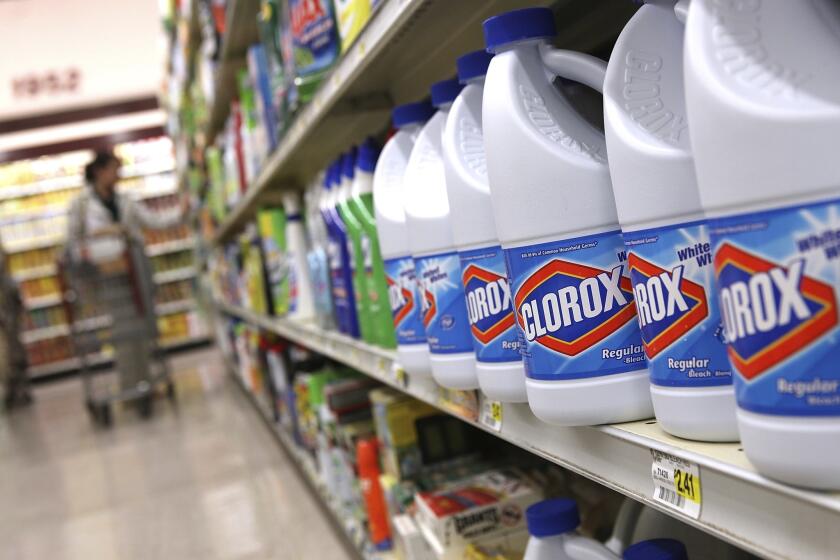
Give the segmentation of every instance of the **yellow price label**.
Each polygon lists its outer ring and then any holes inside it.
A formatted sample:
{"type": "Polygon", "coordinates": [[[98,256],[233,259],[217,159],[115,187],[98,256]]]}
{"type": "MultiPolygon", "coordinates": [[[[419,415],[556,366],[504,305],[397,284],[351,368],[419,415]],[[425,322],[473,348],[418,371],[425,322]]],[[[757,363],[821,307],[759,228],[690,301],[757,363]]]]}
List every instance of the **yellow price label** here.
{"type": "Polygon", "coordinates": [[[502,423],[502,406],[500,402],[495,401],[491,403],[491,416],[495,423],[502,423]]]}
{"type": "Polygon", "coordinates": [[[674,485],[678,494],[700,505],[702,499],[701,494],[701,486],[699,477],[690,472],[675,468],[673,474],[674,485]]]}

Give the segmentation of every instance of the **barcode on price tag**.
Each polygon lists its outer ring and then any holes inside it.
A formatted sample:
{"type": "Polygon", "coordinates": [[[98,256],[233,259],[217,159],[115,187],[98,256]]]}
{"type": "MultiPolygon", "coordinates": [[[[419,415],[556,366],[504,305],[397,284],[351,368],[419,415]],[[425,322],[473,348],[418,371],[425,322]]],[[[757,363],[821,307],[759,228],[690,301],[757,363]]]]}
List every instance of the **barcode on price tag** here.
{"type": "Polygon", "coordinates": [[[482,406],[480,420],[482,424],[496,432],[500,432],[502,427],[502,404],[498,401],[490,400],[486,398],[482,400],[482,406]]]}
{"type": "Polygon", "coordinates": [[[694,518],[699,519],[702,503],[700,472],[699,466],[687,460],[655,450],[651,450],[652,457],[653,499],[694,518]]]}

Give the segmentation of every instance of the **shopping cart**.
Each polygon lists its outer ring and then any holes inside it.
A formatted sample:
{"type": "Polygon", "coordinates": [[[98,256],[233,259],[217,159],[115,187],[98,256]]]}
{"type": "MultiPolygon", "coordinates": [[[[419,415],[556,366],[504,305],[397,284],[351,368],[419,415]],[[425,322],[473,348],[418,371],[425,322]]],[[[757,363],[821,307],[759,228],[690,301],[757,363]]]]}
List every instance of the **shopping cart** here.
{"type": "Polygon", "coordinates": [[[163,386],[172,400],[175,394],[165,353],[158,343],[157,322],[154,304],[154,286],[149,265],[141,244],[125,234],[89,237],[66,250],[59,266],[66,312],[71,329],[72,346],[79,361],[86,404],[94,422],[108,427],[112,422],[112,405],[134,400],[142,417],[151,416],[156,388],[163,386]],[[109,352],[113,355],[117,376],[93,375],[93,366],[106,360],[109,352]]]}

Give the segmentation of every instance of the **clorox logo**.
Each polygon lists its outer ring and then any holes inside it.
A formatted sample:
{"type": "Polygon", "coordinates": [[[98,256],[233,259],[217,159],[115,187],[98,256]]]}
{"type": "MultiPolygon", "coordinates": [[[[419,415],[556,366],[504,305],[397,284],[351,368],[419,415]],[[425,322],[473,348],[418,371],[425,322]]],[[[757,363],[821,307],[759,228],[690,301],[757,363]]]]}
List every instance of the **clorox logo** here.
{"type": "Polygon", "coordinates": [[[552,260],[527,278],[515,296],[517,319],[528,341],[534,341],[556,352],[569,356],[576,356],[610,335],[636,317],[630,280],[622,276],[623,264],[608,271],[562,260],[552,260]]]}
{"type": "Polygon", "coordinates": [[[390,305],[394,319],[394,325],[399,326],[406,317],[411,314],[415,306],[413,292],[400,285],[397,281],[386,275],[390,305]]]}
{"type": "Polygon", "coordinates": [[[804,275],[804,259],[796,260],[784,266],[752,254],[726,242],[715,255],[715,265],[720,291],[720,300],[730,359],[741,374],[747,379],[753,379],[779,363],[801,351],[838,325],[836,296],[831,285],[804,275]]]}
{"type": "Polygon", "coordinates": [[[487,344],[516,324],[512,308],[510,287],[506,278],[471,263],[464,271],[462,277],[465,290],[469,320],[472,332],[475,338],[484,344],[487,344]]]}
{"type": "Polygon", "coordinates": [[[433,319],[437,312],[437,308],[435,296],[432,292],[425,288],[423,292],[422,311],[422,318],[424,326],[428,327],[433,319]]]}
{"type": "Polygon", "coordinates": [[[638,317],[646,352],[649,358],[654,357],[706,318],[709,312],[708,304],[704,287],[683,277],[684,265],[680,265],[669,271],[643,259],[634,253],[630,253],[628,260],[630,275],[633,283],[635,300],[638,317]]]}

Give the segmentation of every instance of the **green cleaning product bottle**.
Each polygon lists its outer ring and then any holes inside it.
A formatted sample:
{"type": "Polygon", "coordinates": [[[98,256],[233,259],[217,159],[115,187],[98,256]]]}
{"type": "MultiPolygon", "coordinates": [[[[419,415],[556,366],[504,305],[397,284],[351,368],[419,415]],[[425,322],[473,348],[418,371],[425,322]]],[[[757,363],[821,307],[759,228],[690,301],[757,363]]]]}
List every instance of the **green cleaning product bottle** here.
{"type": "Polygon", "coordinates": [[[348,234],[347,239],[350,256],[352,279],[356,307],[361,337],[365,342],[374,343],[369,312],[368,294],[364,287],[364,255],[361,244],[362,227],[352,210],[350,206],[351,192],[355,170],[357,149],[353,147],[344,154],[341,159],[341,178],[340,189],[337,199],[337,209],[346,228],[348,234]]]}
{"type": "Polygon", "coordinates": [[[396,336],[388,296],[388,287],[377,234],[372,192],[373,186],[373,174],[379,155],[379,149],[373,139],[369,138],[359,147],[355,173],[351,194],[351,207],[362,227],[361,245],[363,254],[365,289],[368,299],[368,308],[374,343],[385,348],[396,348],[396,336]]]}
{"type": "Polygon", "coordinates": [[[258,229],[265,260],[266,278],[270,295],[269,310],[271,314],[280,317],[284,316],[289,312],[290,300],[289,270],[290,265],[287,253],[286,226],[287,221],[283,207],[271,207],[259,210],[257,216],[258,229]]]}

